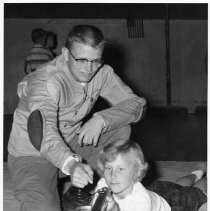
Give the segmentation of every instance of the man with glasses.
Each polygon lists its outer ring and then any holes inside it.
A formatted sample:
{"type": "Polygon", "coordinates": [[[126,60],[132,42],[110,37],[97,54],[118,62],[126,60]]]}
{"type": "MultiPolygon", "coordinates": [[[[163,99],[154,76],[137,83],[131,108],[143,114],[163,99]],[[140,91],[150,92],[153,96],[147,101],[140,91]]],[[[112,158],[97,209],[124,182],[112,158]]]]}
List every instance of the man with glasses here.
{"type": "Polygon", "coordinates": [[[121,80],[114,72],[111,67],[103,63],[102,57],[105,41],[102,32],[96,27],[89,25],[77,25],[72,28],[68,35],[65,46],[62,50],[62,53],[52,61],[39,67],[36,71],[26,76],[18,85],[18,95],[20,99],[19,105],[15,111],[13,124],[8,147],[9,154],[8,161],[11,172],[16,185],[15,190],[15,195],[21,203],[22,209],[27,210],[60,210],[59,200],[57,188],[57,176],[59,168],[65,175],[70,175],[72,184],[82,188],[88,184],[93,182],[93,170],[98,171],[96,162],[98,153],[105,145],[118,139],[126,140],[129,139],[131,130],[129,124],[140,120],[146,103],[145,99],[139,97],[126,85],[121,80]],[[87,122],[83,123],[84,118],[87,116],[99,96],[105,99],[111,107],[95,113],[87,122]]]}

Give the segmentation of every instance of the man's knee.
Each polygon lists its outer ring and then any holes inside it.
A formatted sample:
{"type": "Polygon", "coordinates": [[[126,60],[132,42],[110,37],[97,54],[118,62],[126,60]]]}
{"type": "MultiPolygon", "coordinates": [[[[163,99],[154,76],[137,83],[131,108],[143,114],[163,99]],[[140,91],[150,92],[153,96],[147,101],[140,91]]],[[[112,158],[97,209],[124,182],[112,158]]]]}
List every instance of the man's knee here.
{"type": "Polygon", "coordinates": [[[109,131],[103,134],[102,134],[101,138],[103,145],[106,144],[107,144],[116,140],[122,139],[123,140],[128,140],[130,139],[131,131],[131,127],[130,125],[126,125],[126,126],[109,131]]]}
{"type": "Polygon", "coordinates": [[[129,140],[130,139],[131,131],[131,126],[129,125],[125,125],[127,126],[122,127],[118,129],[117,128],[118,139],[129,140]]]}

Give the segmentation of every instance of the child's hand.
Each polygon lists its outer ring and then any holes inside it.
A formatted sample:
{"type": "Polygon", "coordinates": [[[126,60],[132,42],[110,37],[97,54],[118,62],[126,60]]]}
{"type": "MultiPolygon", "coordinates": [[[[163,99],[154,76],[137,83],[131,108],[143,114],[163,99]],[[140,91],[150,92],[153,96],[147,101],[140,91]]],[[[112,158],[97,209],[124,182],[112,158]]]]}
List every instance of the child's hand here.
{"type": "Polygon", "coordinates": [[[108,194],[106,197],[106,199],[102,208],[101,211],[120,211],[118,204],[117,204],[111,194],[108,194]]]}

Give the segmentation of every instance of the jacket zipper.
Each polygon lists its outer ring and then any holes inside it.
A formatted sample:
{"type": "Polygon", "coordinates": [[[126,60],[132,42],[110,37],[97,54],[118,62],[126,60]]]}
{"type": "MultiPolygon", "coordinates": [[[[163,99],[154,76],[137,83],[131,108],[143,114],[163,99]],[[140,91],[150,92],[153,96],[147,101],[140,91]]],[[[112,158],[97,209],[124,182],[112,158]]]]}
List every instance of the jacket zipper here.
{"type": "Polygon", "coordinates": [[[88,87],[86,84],[84,87],[83,85],[83,90],[85,95],[82,101],[79,105],[74,114],[76,116],[79,110],[85,101],[87,97],[87,93],[88,87]]]}

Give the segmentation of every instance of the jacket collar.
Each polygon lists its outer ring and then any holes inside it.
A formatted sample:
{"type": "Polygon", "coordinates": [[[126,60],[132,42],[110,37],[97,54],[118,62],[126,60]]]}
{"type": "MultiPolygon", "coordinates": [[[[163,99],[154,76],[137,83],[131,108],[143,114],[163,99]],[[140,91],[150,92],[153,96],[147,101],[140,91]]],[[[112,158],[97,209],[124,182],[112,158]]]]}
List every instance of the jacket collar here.
{"type": "Polygon", "coordinates": [[[65,72],[65,73],[67,77],[69,81],[70,79],[70,82],[76,85],[77,87],[78,85],[81,86],[85,87],[86,83],[83,83],[76,81],[69,70],[68,66],[66,62],[63,54],[62,54],[60,55],[56,58],[56,65],[58,70],[61,71],[65,72]]]}

